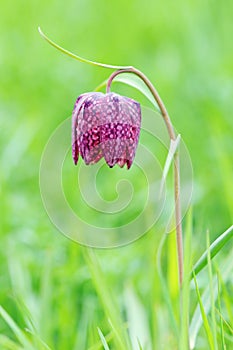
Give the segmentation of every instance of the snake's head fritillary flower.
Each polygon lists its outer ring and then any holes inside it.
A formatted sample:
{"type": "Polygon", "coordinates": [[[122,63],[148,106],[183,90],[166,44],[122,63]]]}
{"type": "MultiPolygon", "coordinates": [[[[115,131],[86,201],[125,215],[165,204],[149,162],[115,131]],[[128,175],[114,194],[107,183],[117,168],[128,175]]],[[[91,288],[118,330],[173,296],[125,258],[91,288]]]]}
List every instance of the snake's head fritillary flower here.
{"type": "Polygon", "coordinates": [[[72,152],[74,163],[77,164],[79,153],[84,160],[86,164],[90,164],[97,163],[103,156],[108,166],[113,167],[116,163],[122,168],[126,163],[129,170],[134,159],[139,137],[141,121],[141,109],[139,103],[129,98],[113,93],[90,92],[79,96],[75,104],[72,116],[72,152]]]}

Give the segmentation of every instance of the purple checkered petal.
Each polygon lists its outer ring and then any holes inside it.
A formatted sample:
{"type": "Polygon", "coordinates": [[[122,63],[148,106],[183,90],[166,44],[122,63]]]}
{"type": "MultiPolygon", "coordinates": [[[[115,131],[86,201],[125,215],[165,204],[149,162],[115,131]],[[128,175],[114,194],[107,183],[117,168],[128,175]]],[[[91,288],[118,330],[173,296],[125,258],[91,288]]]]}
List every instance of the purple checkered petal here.
{"type": "Polygon", "coordinates": [[[76,102],[73,113],[72,134],[73,158],[76,165],[79,152],[86,164],[97,163],[103,156],[110,168],[117,164],[122,168],[126,163],[129,170],[134,159],[139,137],[141,120],[141,113],[140,104],[133,100],[114,93],[109,93],[105,94],[92,92],[81,95],[76,102]]]}
{"type": "Polygon", "coordinates": [[[72,115],[72,156],[75,164],[77,164],[78,159],[79,155],[79,151],[77,139],[77,128],[78,118],[82,118],[83,108],[83,101],[88,97],[88,93],[84,94],[83,94],[78,97],[75,103],[72,115]]]}

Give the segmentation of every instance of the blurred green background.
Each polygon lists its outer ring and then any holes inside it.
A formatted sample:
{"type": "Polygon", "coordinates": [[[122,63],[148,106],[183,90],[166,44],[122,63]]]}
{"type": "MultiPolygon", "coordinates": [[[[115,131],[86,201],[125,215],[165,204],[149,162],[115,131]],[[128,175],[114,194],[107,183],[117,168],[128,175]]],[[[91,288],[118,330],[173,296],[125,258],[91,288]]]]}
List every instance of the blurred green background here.
{"type": "MultiPolygon", "coordinates": [[[[167,107],[176,128],[183,137],[191,155],[194,173],[193,214],[193,256],[197,258],[206,246],[205,232],[209,229],[211,241],[233,223],[233,144],[232,140],[233,128],[233,49],[232,45],[233,27],[232,21],[233,1],[170,1],[135,0],[102,1],[86,0],[61,2],[53,1],[20,1],[14,2],[1,2],[0,27],[0,130],[1,192],[0,211],[1,233],[0,258],[0,303],[23,328],[24,321],[14,299],[21,298],[31,313],[42,338],[54,349],[87,349],[96,338],[95,331],[97,325],[106,328],[105,316],[83,253],[85,249],[63,237],[50,222],[41,202],[39,183],[39,168],[42,152],[49,137],[62,120],[70,116],[76,96],[84,92],[91,91],[110,75],[110,71],[77,62],[53,49],[39,35],[37,29],[39,24],[45,33],[60,45],[77,54],[92,60],[119,65],[132,65],[143,71],[156,86],[167,107]],[[85,342],[87,332],[89,343],[85,342]],[[76,336],[78,332],[82,332],[82,336],[76,336]]],[[[97,252],[109,287],[119,298],[119,306],[126,283],[130,284],[141,299],[150,324],[157,304],[158,314],[162,297],[156,275],[155,259],[159,234],[152,229],[148,234],[134,244],[118,249],[97,252]]],[[[6,324],[0,319],[0,333],[11,334],[6,324]]],[[[159,335],[159,327],[150,327],[151,333],[159,335]]],[[[228,245],[223,255],[232,247],[228,245]]]]}

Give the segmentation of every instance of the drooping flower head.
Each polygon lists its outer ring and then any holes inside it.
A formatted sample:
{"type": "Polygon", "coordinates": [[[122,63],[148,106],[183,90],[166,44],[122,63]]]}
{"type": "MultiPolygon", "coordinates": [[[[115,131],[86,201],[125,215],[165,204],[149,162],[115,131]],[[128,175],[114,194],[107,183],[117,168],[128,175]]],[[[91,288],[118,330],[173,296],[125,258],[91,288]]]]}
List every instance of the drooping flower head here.
{"type": "Polygon", "coordinates": [[[78,158],[80,153],[86,164],[90,164],[97,163],[103,156],[108,166],[113,167],[116,163],[122,168],[126,163],[129,170],[134,159],[139,137],[141,121],[141,109],[139,103],[129,98],[113,93],[90,92],[80,95],[76,101],[72,116],[72,152],[74,163],[77,164],[78,158]]]}

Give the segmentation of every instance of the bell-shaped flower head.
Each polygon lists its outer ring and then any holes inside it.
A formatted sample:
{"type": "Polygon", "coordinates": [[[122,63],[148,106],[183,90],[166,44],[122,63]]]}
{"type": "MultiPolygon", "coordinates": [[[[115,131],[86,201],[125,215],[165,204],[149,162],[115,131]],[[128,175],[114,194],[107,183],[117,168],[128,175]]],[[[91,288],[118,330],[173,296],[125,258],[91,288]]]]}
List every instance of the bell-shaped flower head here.
{"type": "Polygon", "coordinates": [[[77,164],[79,153],[84,160],[86,164],[90,164],[97,163],[103,156],[108,166],[113,167],[116,163],[122,168],[126,163],[129,170],[134,159],[139,138],[141,121],[141,109],[139,103],[129,98],[113,93],[104,94],[99,92],[90,92],[79,96],[75,104],[72,116],[72,152],[74,163],[77,164]]]}

